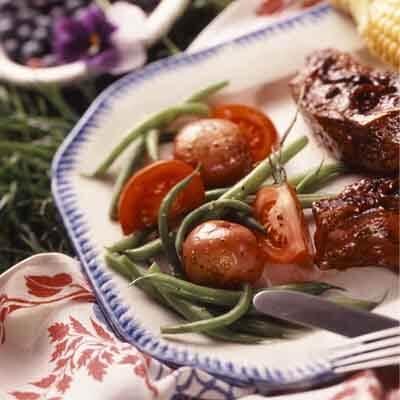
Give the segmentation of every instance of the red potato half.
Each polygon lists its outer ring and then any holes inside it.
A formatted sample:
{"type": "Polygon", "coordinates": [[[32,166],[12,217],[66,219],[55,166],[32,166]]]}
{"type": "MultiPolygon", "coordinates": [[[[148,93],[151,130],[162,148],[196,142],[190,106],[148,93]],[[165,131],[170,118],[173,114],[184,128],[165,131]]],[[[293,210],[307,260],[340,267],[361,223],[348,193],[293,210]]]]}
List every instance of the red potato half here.
{"type": "Polygon", "coordinates": [[[222,187],[231,185],[235,183],[250,171],[252,163],[250,149],[244,137],[235,123],[221,119],[203,119],[187,124],[177,135],[174,142],[174,158],[181,160],[193,166],[202,165],[201,174],[204,182],[207,187],[222,187]]]}
{"type": "Polygon", "coordinates": [[[258,280],[263,270],[263,261],[260,255],[256,237],[249,229],[238,224],[222,220],[212,220],[203,223],[196,227],[188,236],[183,244],[183,257],[184,269],[187,277],[191,282],[208,286],[224,288],[238,288],[243,283],[248,283],[252,284],[258,280]]]}

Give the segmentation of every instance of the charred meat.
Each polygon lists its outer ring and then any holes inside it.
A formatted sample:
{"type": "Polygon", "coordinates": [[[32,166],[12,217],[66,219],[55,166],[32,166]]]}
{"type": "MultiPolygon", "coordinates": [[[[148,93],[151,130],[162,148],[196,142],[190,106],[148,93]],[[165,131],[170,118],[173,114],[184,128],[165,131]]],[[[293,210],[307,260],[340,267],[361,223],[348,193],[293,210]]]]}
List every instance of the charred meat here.
{"type": "Polygon", "coordinates": [[[354,168],[389,176],[399,171],[400,136],[400,75],[395,73],[382,72],[359,63],[350,55],[333,49],[326,49],[315,52],[308,57],[305,66],[290,83],[293,96],[297,101],[303,90],[303,97],[300,105],[303,115],[317,137],[335,156],[354,168]]]}
{"type": "Polygon", "coordinates": [[[340,195],[333,199],[318,201],[313,204],[313,212],[316,223],[315,243],[316,249],[316,262],[321,269],[328,269],[332,268],[341,269],[363,266],[377,266],[393,268],[399,268],[399,231],[400,227],[399,210],[400,199],[399,194],[399,180],[389,178],[375,178],[373,179],[364,179],[347,187],[340,195]]]}

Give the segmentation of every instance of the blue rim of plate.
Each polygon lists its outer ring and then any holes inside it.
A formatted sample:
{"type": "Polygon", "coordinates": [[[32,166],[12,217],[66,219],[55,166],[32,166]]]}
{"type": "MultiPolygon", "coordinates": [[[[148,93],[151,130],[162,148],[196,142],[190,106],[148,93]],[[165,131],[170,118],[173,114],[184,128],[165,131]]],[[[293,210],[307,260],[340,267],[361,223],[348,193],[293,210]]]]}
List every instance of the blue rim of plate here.
{"type": "Polygon", "coordinates": [[[142,69],[131,73],[115,82],[100,94],[67,137],[55,155],[52,166],[52,192],[64,223],[101,307],[114,330],[120,338],[134,345],[142,351],[171,366],[188,366],[202,369],[217,377],[227,380],[237,385],[256,384],[261,391],[287,388],[300,382],[309,387],[329,381],[336,377],[328,363],[322,360],[314,359],[300,365],[280,368],[242,366],[235,363],[188,352],[166,343],[145,330],[136,320],[126,315],[128,309],[123,303],[114,289],[111,276],[98,251],[91,242],[84,214],[77,206],[77,197],[68,173],[76,166],[78,149],[88,138],[89,128],[95,127],[97,117],[108,110],[110,104],[127,90],[133,90],[143,82],[171,69],[178,69],[187,67],[213,57],[228,45],[239,48],[260,40],[289,31],[299,25],[311,24],[326,17],[333,11],[329,5],[323,4],[269,25],[265,28],[199,52],[171,57],[148,65],[142,69]]]}

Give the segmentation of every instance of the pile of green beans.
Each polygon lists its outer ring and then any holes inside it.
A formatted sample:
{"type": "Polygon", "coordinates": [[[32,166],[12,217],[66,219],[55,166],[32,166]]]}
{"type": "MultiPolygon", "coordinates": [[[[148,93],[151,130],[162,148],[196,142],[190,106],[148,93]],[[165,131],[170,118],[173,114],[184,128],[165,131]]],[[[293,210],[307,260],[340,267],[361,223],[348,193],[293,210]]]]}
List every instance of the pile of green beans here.
{"type": "MultiPolygon", "coordinates": [[[[165,334],[171,334],[191,332],[200,332],[218,340],[250,344],[257,343],[267,339],[286,338],[292,337],[294,333],[304,331],[303,327],[293,325],[260,314],[251,307],[252,297],[261,290],[294,290],[316,295],[320,295],[330,290],[342,288],[323,282],[308,282],[284,285],[252,291],[247,285],[243,291],[219,289],[197,285],[161,272],[157,264],[153,263],[148,270],[131,261],[127,256],[106,252],[105,259],[109,267],[131,281],[159,304],[172,310],[185,319],[189,323],[165,327],[161,327],[161,332],[165,334]]],[[[355,299],[342,295],[336,295],[331,301],[362,309],[372,309],[378,303],[363,300],[355,299]]]]}
{"type": "MultiPolygon", "coordinates": [[[[209,219],[224,219],[231,220],[265,234],[265,229],[253,216],[253,208],[249,205],[254,199],[254,194],[259,188],[268,184],[267,179],[273,174],[273,166],[277,161],[281,166],[299,153],[309,142],[305,136],[285,145],[268,158],[262,161],[246,176],[230,188],[214,189],[206,192],[205,203],[187,214],[176,231],[170,230],[169,217],[172,205],[181,192],[199,172],[199,168],[172,188],[164,198],[160,206],[157,229],[158,237],[152,240],[147,239],[153,232],[149,230],[134,233],[106,248],[105,260],[109,267],[120,274],[159,304],[175,312],[187,322],[161,328],[161,334],[200,332],[218,340],[251,344],[270,339],[290,337],[295,332],[303,329],[258,313],[252,306],[253,295],[260,290],[282,289],[300,291],[320,296],[331,289],[341,289],[325,282],[308,282],[284,285],[266,289],[253,289],[247,284],[240,290],[217,289],[194,284],[185,280],[181,257],[182,246],[187,234],[198,224],[209,219]],[[162,272],[154,260],[162,254],[173,268],[172,274],[162,272]]],[[[151,162],[159,160],[159,143],[167,137],[168,126],[178,117],[186,115],[207,116],[210,110],[205,101],[229,83],[225,81],[210,86],[194,94],[182,103],[159,112],[132,129],[95,170],[91,176],[100,177],[104,175],[119,156],[129,148],[131,153],[116,179],[109,216],[116,218],[119,199],[123,186],[141,164],[145,152],[151,162]]],[[[314,194],[310,192],[346,170],[341,163],[324,164],[317,167],[288,179],[289,183],[295,186],[303,207],[310,207],[313,202],[332,195],[314,194]]],[[[369,302],[357,301],[341,295],[336,301],[363,308],[373,305],[369,302]]]]}

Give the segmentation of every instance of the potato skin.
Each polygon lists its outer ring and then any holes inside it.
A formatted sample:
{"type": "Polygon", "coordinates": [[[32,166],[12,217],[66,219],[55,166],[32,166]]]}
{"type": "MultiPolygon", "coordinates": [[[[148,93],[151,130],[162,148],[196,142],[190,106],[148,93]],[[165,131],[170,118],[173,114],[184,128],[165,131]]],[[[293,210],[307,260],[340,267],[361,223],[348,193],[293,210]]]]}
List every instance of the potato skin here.
{"type": "Polygon", "coordinates": [[[201,173],[206,186],[209,187],[221,187],[233,184],[251,170],[252,162],[250,149],[245,137],[241,133],[237,125],[229,121],[221,119],[202,119],[188,124],[182,128],[175,138],[174,145],[174,158],[184,161],[192,166],[196,166],[200,163],[202,167],[201,173]]]}
{"type": "Polygon", "coordinates": [[[210,220],[199,225],[190,233],[184,242],[183,247],[183,260],[185,272],[187,277],[191,282],[202,285],[223,288],[238,288],[243,283],[248,283],[252,284],[258,280],[263,270],[263,261],[260,255],[256,237],[249,229],[238,224],[220,220],[210,220]]]}

